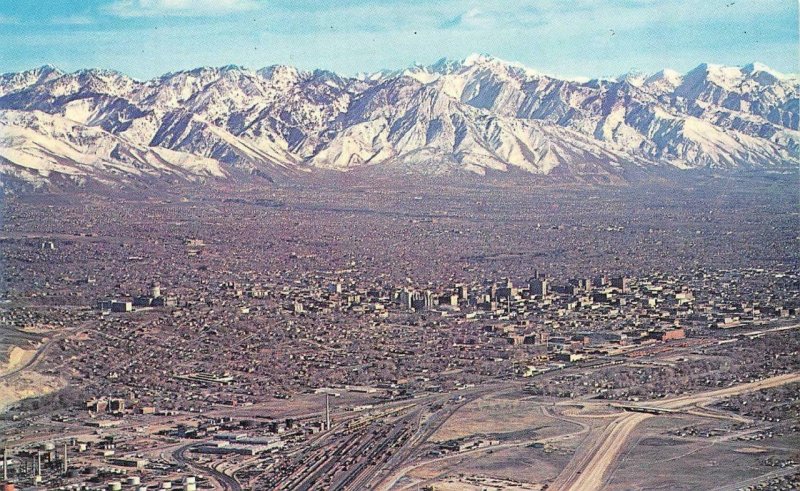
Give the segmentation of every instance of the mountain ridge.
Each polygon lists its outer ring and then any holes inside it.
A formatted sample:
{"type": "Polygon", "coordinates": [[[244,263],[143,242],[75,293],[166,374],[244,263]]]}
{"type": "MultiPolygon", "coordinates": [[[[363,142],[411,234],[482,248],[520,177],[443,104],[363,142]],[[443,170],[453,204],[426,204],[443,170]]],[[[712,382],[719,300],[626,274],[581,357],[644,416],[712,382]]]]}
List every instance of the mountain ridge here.
{"type": "Polygon", "coordinates": [[[650,74],[632,72],[613,79],[570,80],[544,74],[520,64],[484,55],[472,55],[462,60],[441,59],[431,64],[350,77],[323,70],[306,71],[280,64],[253,70],[233,65],[182,70],[141,82],[114,70],[84,69],[68,74],[48,65],[21,72],[0,75],[0,172],[8,179],[42,187],[53,181],[95,181],[111,185],[151,178],[197,181],[258,176],[273,180],[322,170],[348,172],[367,167],[382,170],[403,169],[406,175],[503,172],[513,169],[540,176],[606,175],[612,181],[630,170],[657,173],[664,168],[729,170],[798,167],[800,144],[798,79],[755,62],[738,67],[702,63],[685,74],[666,69],[650,74]]]}

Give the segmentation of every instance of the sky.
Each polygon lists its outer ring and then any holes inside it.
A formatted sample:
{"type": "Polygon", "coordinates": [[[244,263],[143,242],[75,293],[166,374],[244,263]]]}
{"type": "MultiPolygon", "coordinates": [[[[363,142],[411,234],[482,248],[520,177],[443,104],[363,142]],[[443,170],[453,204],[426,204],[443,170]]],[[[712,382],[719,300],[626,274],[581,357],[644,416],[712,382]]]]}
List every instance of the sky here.
{"type": "Polygon", "coordinates": [[[472,53],[486,53],[506,60],[519,62],[542,72],[562,76],[613,77],[629,71],[654,72],[666,67],[685,72],[703,62],[737,65],[758,61],[784,73],[798,73],[798,0],[356,0],[0,0],[0,72],[15,72],[49,63],[67,71],[93,67],[115,69],[141,80],[188,68],[234,64],[254,68],[286,63],[304,69],[329,69],[345,75],[409,66],[414,63],[430,64],[443,57],[461,59],[472,53]]]}

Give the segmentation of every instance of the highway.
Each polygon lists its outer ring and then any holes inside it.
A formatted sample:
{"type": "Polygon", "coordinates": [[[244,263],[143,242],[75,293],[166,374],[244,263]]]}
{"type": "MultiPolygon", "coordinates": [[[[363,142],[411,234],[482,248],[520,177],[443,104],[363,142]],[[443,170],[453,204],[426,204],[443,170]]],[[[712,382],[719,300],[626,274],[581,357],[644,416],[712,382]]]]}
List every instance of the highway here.
{"type": "Polygon", "coordinates": [[[176,449],[172,455],[175,461],[181,464],[195,469],[203,473],[209,474],[220,486],[222,490],[229,491],[241,491],[242,488],[238,481],[232,477],[220,472],[215,469],[198,464],[186,458],[185,453],[196,444],[192,443],[193,444],[184,445],[176,449]]]}
{"type": "MultiPolygon", "coordinates": [[[[554,482],[550,489],[561,490],[576,490],[599,489],[604,485],[609,469],[615,465],[617,459],[630,436],[640,423],[657,415],[638,412],[626,412],[609,423],[589,444],[588,448],[580,449],[554,482]]],[[[768,378],[758,381],[736,385],[731,387],[657,401],[649,401],[643,406],[667,409],[681,409],[701,404],[705,404],[731,396],[800,381],[800,373],[793,373],[768,378]]]]}

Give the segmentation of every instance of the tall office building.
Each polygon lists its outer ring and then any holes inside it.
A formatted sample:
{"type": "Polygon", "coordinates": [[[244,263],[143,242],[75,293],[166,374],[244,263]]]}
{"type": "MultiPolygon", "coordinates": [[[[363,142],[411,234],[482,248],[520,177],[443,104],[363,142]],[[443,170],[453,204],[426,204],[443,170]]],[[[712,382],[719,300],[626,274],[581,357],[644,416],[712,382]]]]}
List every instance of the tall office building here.
{"type": "Polygon", "coordinates": [[[534,278],[530,280],[529,285],[531,295],[545,296],[548,295],[548,282],[546,279],[534,278]]]}

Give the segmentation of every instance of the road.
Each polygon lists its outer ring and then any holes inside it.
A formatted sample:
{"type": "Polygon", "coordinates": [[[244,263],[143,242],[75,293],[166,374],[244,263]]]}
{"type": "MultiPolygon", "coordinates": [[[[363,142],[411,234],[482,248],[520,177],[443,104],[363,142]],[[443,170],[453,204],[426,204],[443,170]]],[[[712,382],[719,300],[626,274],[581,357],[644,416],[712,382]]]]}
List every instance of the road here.
{"type": "Polygon", "coordinates": [[[38,347],[36,353],[25,363],[7,372],[0,375],[0,381],[7,380],[22,372],[33,368],[41,362],[55,343],[67,337],[77,331],[83,329],[90,329],[92,325],[96,325],[96,321],[86,321],[76,326],[59,330],[52,336],[47,339],[42,345],[38,347]]]}
{"type": "Polygon", "coordinates": [[[198,464],[186,458],[185,453],[196,444],[193,443],[192,444],[184,445],[175,450],[172,455],[176,462],[196,469],[201,472],[209,474],[214,480],[216,480],[222,490],[229,491],[241,491],[242,488],[238,481],[232,477],[220,472],[215,469],[198,464]]]}
{"type": "Polygon", "coordinates": [[[775,387],[796,382],[800,382],[800,373],[790,373],[757,381],[706,392],[658,401],[646,404],[669,409],[679,409],[694,405],[707,404],[726,397],[752,392],[758,390],[775,387]]]}
{"type": "MultiPolygon", "coordinates": [[[[587,451],[578,452],[554,482],[550,489],[563,490],[577,490],[600,489],[604,484],[608,471],[614,464],[633,431],[637,428],[639,424],[656,415],[645,413],[632,412],[625,413],[607,425],[592,443],[587,451]]],[[[666,409],[681,409],[700,404],[707,404],[731,396],[800,381],[800,373],[792,373],[716,390],[668,399],[643,403],[646,407],[656,407],[666,409]]]]}
{"type": "Polygon", "coordinates": [[[0,381],[7,380],[22,372],[32,368],[40,362],[45,354],[49,351],[52,345],[57,341],[64,338],[70,332],[75,331],[72,329],[57,335],[49,339],[39,347],[32,357],[25,363],[7,372],[0,375],[0,381]]]}

